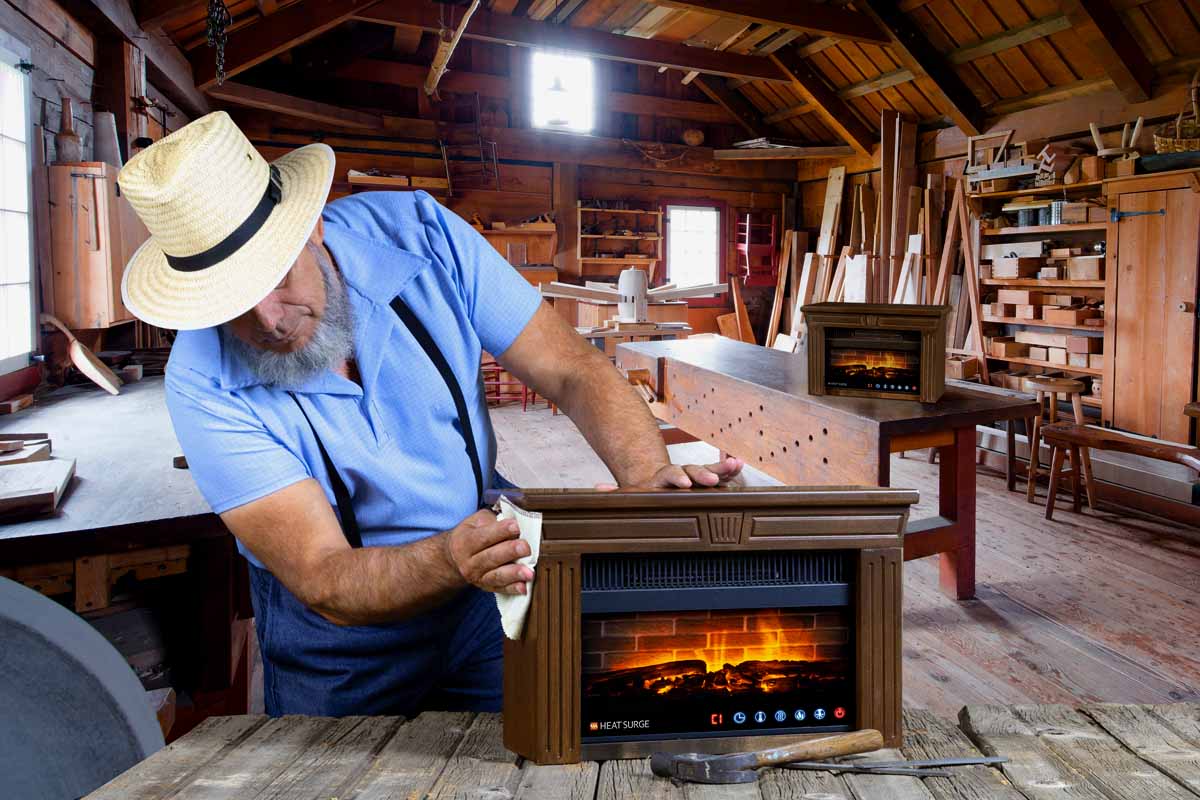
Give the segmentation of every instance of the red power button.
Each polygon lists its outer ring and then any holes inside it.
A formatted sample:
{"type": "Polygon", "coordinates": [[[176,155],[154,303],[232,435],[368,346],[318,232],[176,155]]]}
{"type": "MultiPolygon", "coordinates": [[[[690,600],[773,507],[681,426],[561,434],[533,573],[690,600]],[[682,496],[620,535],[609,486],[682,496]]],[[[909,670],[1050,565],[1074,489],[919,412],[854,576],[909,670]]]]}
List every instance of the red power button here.
{"type": "Polygon", "coordinates": [[[843,719],[846,715],[846,711],[844,707],[838,707],[834,709],[834,715],[836,719],[843,719]]]}

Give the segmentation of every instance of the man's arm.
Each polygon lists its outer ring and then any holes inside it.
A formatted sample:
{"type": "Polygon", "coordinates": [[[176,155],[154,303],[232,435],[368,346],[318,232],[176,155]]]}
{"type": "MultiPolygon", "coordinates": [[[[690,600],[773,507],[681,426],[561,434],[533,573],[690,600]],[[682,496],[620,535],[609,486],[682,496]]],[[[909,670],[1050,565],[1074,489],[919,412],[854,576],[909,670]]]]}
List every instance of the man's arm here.
{"type": "Polygon", "coordinates": [[[740,472],[741,461],[732,458],[711,466],[672,465],[655,419],[632,387],[603,353],[583,339],[551,308],[543,302],[518,338],[497,360],[507,370],[539,394],[551,400],[568,415],[622,486],[690,488],[693,484],[711,486],[740,472]]]}
{"type": "Polygon", "coordinates": [[[529,554],[529,545],[520,539],[516,520],[498,522],[492,513],[480,510],[449,531],[400,547],[351,548],[321,487],[309,478],[220,515],[231,531],[301,602],[334,623],[344,625],[380,624],[407,618],[441,604],[470,583],[488,591],[522,594],[533,575],[529,568],[512,562],[529,554]]]}

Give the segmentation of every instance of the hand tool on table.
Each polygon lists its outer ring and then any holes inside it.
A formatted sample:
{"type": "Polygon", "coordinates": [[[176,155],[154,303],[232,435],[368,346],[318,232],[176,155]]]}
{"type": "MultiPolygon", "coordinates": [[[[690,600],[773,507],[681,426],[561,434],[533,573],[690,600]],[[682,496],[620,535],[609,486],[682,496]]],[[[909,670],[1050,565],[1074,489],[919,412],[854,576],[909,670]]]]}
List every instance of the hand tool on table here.
{"type": "Polygon", "coordinates": [[[1008,757],[969,757],[911,761],[872,762],[866,761],[832,762],[793,762],[782,766],[788,769],[838,772],[845,773],[899,775],[908,775],[916,777],[951,777],[952,774],[942,769],[947,767],[981,765],[997,765],[1008,761],[1008,757]]]}
{"type": "Polygon", "coordinates": [[[883,747],[883,737],[879,731],[867,729],[808,739],[788,745],[754,752],[723,755],[654,753],[651,757],[651,770],[656,775],[695,783],[718,784],[748,783],[757,780],[757,769],[769,766],[781,766],[792,762],[817,760],[878,750],[883,747]]]}
{"type": "Polygon", "coordinates": [[[42,312],[39,317],[42,323],[51,325],[63,333],[69,343],[69,357],[75,367],[85,376],[112,395],[117,395],[122,382],[91,350],[81,343],[62,321],[52,315],[42,312]]]}

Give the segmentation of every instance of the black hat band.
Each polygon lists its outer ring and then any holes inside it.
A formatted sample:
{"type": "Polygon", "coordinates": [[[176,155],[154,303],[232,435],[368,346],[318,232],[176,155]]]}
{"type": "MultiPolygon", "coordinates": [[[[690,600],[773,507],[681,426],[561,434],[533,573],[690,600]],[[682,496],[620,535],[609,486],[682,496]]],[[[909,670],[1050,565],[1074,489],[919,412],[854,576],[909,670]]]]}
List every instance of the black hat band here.
{"type": "Polygon", "coordinates": [[[282,187],[280,174],[276,165],[270,165],[270,180],[262,197],[256,206],[242,223],[224,239],[212,247],[196,254],[185,256],[176,256],[165,254],[167,262],[173,269],[183,272],[196,272],[217,264],[227,259],[248,242],[262,227],[266,222],[274,208],[282,200],[282,187]]]}

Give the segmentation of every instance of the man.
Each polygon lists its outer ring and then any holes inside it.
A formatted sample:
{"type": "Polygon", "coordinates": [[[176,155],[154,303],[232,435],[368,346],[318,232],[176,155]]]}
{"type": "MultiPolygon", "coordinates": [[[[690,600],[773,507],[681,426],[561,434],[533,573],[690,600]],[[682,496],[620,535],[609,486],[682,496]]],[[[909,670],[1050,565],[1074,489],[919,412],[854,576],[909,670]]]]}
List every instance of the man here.
{"type": "Polygon", "coordinates": [[[576,335],[472,228],[423,193],[369,193],[325,204],[334,168],[334,153],[322,143],[303,147],[267,164],[224,112],[203,117],[135,156],[120,173],[120,187],[152,234],[127,267],[121,288],[127,307],[150,324],[180,330],[167,369],[167,403],[197,484],[251,563],[252,595],[264,665],[266,707],[269,714],[412,714],[423,708],[497,710],[500,702],[502,637],[493,592],[525,593],[534,574],[515,560],[529,553],[512,521],[500,522],[480,505],[484,488],[506,486],[494,472],[495,443],[479,376],[481,350],[568,414],[623,486],[665,488],[708,487],[738,474],[742,464],[733,458],[709,467],[672,465],[650,413],[604,356],[576,335]]]}

